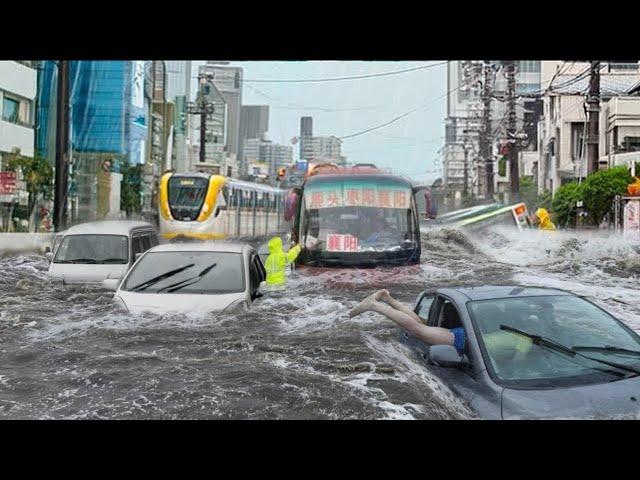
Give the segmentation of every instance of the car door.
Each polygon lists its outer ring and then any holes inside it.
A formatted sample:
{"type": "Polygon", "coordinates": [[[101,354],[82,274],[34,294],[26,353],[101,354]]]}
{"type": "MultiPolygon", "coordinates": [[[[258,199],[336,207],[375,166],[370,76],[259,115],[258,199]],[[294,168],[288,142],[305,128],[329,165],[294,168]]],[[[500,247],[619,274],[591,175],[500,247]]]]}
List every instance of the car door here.
{"type": "MultiPolygon", "coordinates": [[[[465,355],[466,361],[465,365],[459,368],[441,367],[430,362],[429,357],[429,350],[431,346],[421,340],[403,332],[404,341],[412,347],[429,367],[447,386],[463,400],[470,402],[478,391],[478,383],[476,377],[474,361],[481,359],[473,359],[469,348],[465,348],[465,355]]],[[[447,328],[451,327],[443,325],[445,305],[449,304],[454,307],[460,319],[461,317],[458,306],[451,299],[439,294],[426,294],[417,302],[414,312],[423,319],[426,317],[428,326],[447,328]]],[[[465,327],[461,322],[459,326],[465,327]]]]}

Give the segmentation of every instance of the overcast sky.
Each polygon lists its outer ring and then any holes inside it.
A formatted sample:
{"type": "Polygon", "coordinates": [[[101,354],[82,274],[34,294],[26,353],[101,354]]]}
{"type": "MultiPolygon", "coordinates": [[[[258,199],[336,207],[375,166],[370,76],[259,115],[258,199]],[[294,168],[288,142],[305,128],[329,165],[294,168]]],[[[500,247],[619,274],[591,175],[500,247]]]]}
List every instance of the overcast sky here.
{"type": "MultiPolygon", "coordinates": [[[[387,122],[402,114],[424,105],[416,111],[383,128],[343,141],[343,153],[350,163],[373,163],[421,181],[433,180],[440,176],[441,168],[438,151],[443,144],[445,108],[446,72],[445,65],[393,75],[362,79],[313,83],[276,83],[254,82],[249,80],[316,79],[375,74],[424,66],[441,62],[379,62],[325,61],[287,62],[256,61],[252,62],[231,62],[230,66],[243,66],[245,79],[242,102],[246,105],[266,104],[270,106],[269,138],[275,142],[290,145],[291,139],[299,134],[300,116],[313,116],[314,135],[346,136],[387,122]]],[[[193,75],[197,75],[198,62],[194,62],[193,75]]],[[[298,160],[297,144],[293,152],[298,160]]]]}

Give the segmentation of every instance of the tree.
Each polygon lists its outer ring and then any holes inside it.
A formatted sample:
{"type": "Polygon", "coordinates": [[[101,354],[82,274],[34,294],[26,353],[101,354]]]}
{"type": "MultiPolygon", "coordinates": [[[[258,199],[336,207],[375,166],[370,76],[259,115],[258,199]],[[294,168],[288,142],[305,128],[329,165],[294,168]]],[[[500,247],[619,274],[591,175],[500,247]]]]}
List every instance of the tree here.
{"type": "Polygon", "coordinates": [[[40,193],[47,200],[51,200],[53,193],[53,169],[45,158],[39,157],[32,158],[23,156],[18,152],[12,155],[8,162],[8,170],[13,171],[20,169],[26,182],[27,190],[29,194],[28,211],[31,212],[40,193]]]}
{"type": "Polygon", "coordinates": [[[128,218],[134,215],[140,213],[142,207],[141,196],[141,187],[142,165],[131,165],[122,161],[120,168],[120,171],[123,175],[121,187],[121,210],[125,210],[128,218]]]}
{"type": "Polygon", "coordinates": [[[534,212],[539,208],[551,209],[551,195],[547,190],[541,194],[538,194],[538,187],[532,176],[524,176],[520,178],[520,193],[521,201],[525,203],[529,211],[534,212]]]}
{"type": "Polygon", "coordinates": [[[582,198],[585,209],[589,212],[588,219],[589,223],[596,226],[600,224],[604,218],[611,210],[615,195],[624,195],[627,187],[633,180],[626,166],[620,166],[598,171],[589,176],[583,183],[582,198]]]}

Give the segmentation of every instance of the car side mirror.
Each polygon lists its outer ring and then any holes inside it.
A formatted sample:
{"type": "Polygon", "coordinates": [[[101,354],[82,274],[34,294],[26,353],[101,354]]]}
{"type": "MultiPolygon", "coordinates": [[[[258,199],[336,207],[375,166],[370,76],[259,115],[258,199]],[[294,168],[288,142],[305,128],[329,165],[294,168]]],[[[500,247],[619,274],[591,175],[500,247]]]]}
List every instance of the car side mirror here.
{"type": "Polygon", "coordinates": [[[114,279],[110,278],[102,281],[102,284],[104,288],[108,290],[115,291],[117,290],[121,281],[121,279],[114,279]]]}
{"type": "Polygon", "coordinates": [[[52,261],[53,257],[53,253],[50,251],[49,251],[45,253],[45,258],[50,262],[52,261]]]}
{"type": "Polygon", "coordinates": [[[432,363],[439,366],[449,368],[457,368],[462,366],[464,362],[463,357],[459,355],[454,346],[450,345],[434,345],[429,348],[429,358],[432,363]]]}

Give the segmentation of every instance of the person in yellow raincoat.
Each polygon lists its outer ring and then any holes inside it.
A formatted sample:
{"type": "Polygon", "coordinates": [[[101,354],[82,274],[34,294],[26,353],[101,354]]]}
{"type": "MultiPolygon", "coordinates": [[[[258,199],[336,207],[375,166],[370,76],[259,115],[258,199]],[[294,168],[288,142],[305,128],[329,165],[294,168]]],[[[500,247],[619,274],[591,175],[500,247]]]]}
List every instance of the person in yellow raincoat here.
{"type": "Polygon", "coordinates": [[[268,242],[269,254],[264,265],[267,273],[266,282],[268,286],[280,286],[285,284],[286,278],[286,266],[295,261],[301,250],[300,244],[295,244],[288,252],[284,253],[282,246],[282,241],[280,237],[274,237],[268,242]]]}
{"type": "Polygon", "coordinates": [[[547,210],[543,208],[538,208],[535,214],[538,224],[538,229],[542,230],[546,230],[555,231],[557,226],[551,221],[549,214],[547,210]]]}

